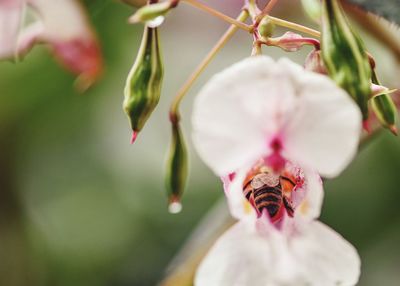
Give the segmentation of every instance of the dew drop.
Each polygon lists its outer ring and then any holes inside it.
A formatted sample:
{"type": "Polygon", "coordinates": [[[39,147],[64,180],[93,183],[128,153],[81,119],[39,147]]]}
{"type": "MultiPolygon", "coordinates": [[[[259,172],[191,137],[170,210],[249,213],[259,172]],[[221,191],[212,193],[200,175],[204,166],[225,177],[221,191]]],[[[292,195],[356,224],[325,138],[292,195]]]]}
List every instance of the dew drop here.
{"type": "Polygon", "coordinates": [[[177,214],[181,212],[182,208],[182,204],[180,202],[174,201],[170,203],[168,207],[168,211],[172,214],[177,214]]]}
{"type": "Polygon", "coordinates": [[[151,28],[155,28],[159,26],[164,22],[165,18],[164,16],[159,16],[155,18],[146,22],[146,25],[151,28]]]}

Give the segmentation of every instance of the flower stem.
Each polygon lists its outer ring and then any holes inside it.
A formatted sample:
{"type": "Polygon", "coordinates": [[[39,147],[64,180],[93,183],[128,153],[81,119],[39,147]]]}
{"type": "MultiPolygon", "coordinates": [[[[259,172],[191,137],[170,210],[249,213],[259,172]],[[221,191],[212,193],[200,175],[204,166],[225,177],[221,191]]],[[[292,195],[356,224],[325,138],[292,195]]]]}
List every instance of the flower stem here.
{"type": "MultiPolygon", "coordinates": [[[[179,121],[179,116],[178,111],[180,103],[188,91],[192,86],[196,80],[215,56],[225,45],[237,31],[240,28],[236,25],[232,24],[211,50],[184,84],[178,92],[171,105],[170,112],[170,120],[174,123],[175,121],[179,121]]],[[[243,10],[237,18],[237,21],[241,22],[246,20],[249,14],[248,14],[247,10],[243,10]]]]}
{"type": "Polygon", "coordinates": [[[228,16],[214,9],[199,2],[195,0],[181,0],[181,1],[191,5],[194,7],[199,9],[205,12],[221,19],[241,29],[251,33],[254,29],[252,27],[242,22],[228,16]]]}
{"type": "Polygon", "coordinates": [[[318,31],[304,26],[296,23],[291,22],[278,18],[270,16],[268,16],[272,23],[276,24],[276,25],[284,27],[311,35],[317,38],[319,38],[321,35],[322,34],[318,31]]]}
{"type": "Polygon", "coordinates": [[[257,24],[261,21],[264,16],[268,15],[276,4],[277,4],[278,0],[270,0],[261,12],[256,18],[256,22],[257,24]]]}
{"type": "Polygon", "coordinates": [[[251,18],[252,18],[253,22],[254,22],[257,15],[261,13],[261,12],[257,5],[256,0],[246,0],[245,3],[245,9],[247,9],[251,18]]]}

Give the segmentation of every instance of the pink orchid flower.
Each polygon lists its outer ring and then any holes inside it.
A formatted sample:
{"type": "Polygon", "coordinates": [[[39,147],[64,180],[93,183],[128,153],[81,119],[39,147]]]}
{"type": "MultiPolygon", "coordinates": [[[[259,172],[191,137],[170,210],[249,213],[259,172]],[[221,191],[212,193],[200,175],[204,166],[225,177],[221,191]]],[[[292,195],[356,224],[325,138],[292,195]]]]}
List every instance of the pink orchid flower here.
{"type": "Polygon", "coordinates": [[[48,44],[55,56],[65,68],[78,75],[78,83],[83,90],[91,85],[98,77],[101,73],[102,69],[102,57],[98,41],[79,2],[74,0],[4,0],[0,2],[0,58],[6,59],[21,56],[25,54],[37,43],[43,43],[48,44]],[[35,21],[27,24],[27,15],[31,13],[34,15],[35,21]]]}
{"type": "Polygon", "coordinates": [[[309,285],[313,286],[356,285],[360,272],[360,259],[354,247],[334,231],[317,220],[320,214],[323,197],[322,182],[318,174],[328,177],[337,176],[349,163],[356,153],[361,130],[361,113],[352,98],[325,76],[310,72],[286,59],[276,62],[269,57],[259,56],[243,60],[215,76],[202,89],[195,102],[193,114],[193,138],[195,146],[201,157],[210,168],[223,179],[225,191],[231,213],[239,221],[221,236],[200,265],[195,278],[195,286],[242,286],[309,285]]]}

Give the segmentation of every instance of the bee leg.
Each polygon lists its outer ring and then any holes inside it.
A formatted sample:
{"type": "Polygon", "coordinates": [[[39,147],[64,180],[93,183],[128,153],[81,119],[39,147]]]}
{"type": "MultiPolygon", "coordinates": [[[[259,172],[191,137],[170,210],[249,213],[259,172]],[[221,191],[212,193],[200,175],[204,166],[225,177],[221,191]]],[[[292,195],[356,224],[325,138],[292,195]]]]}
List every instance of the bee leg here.
{"type": "Polygon", "coordinates": [[[286,196],[283,196],[283,203],[287,212],[290,217],[293,217],[294,213],[294,209],[291,202],[289,200],[286,196]]]}

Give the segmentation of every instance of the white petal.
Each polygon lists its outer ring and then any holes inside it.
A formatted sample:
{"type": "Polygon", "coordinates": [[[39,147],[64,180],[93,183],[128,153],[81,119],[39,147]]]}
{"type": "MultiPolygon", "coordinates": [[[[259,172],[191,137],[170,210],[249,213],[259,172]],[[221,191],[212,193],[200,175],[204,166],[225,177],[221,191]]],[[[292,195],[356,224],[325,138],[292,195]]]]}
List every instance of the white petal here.
{"type": "Polygon", "coordinates": [[[19,55],[23,55],[27,53],[37,42],[40,38],[44,31],[44,27],[42,23],[40,21],[36,21],[38,22],[33,23],[26,27],[22,30],[21,31],[18,37],[18,42],[16,54],[19,55]]]}
{"type": "Polygon", "coordinates": [[[42,37],[49,39],[53,39],[59,41],[66,41],[74,39],[78,37],[87,37],[91,32],[85,13],[78,1],[74,0],[28,0],[27,2],[39,13],[39,17],[45,28],[45,33],[42,37]]]}
{"type": "Polygon", "coordinates": [[[306,224],[296,236],[290,237],[285,236],[276,230],[269,229],[269,233],[262,236],[248,223],[239,222],[221,236],[201,263],[195,277],[195,286],[307,286],[351,286],[357,283],[360,272],[360,261],[356,251],[348,242],[335,232],[321,223],[317,222],[306,224]]]}
{"type": "Polygon", "coordinates": [[[23,14],[24,1],[20,0],[2,0],[0,3],[0,58],[14,57],[17,47],[18,33],[21,23],[22,19],[21,18],[23,14]]]}
{"type": "MultiPolygon", "coordinates": [[[[305,195],[301,199],[301,203],[297,206],[295,216],[301,216],[304,220],[310,221],[316,219],[320,216],[324,196],[322,180],[319,175],[315,172],[307,170],[303,170],[305,177],[305,186],[304,184],[305,191],[305,195]]],[[[296,201],[296,192],[294,192],[292,200],[296,201]]]]}
{"type": "Polygon", "coordinates": [[[256,214],[254,209],[245,197],[243,193],[243,182],[247,174],[247,172],[250,168],[245,167],[235,173],[235,176],[232,182],[228,183],[225,179],[224,185],[225,195],[226,195],[230,212],[233,217],[240,220],[245,220],[254,221],[256,218],[256,214]]]}
{"type": "Polygon", "coordinates": [[[216,75],[206,84],[197,97],[194,105],[193,116],[193,140],[196,148],[202,158],[216,174],[222,176],[234,171],[246,165],[252,164],[262,156],[270,153],[270,141],[283,123],[284,117],[293,107],[294,93],[293,86],[290,82],[285,70],[271,59],[264,56],[260,56],[245,59],[216,75]]]}
{"type": "Polygon", "coordinates": [[[304,281],[304,284],[298,284],[296,285],[325,286],[354,286],[358,281],[360,273],[360,259],[355,248],[340,235],[327,226],[318,221],[314,221],[304,225],[300,235],[292,238],[290,246],[294,259],[298,261],[299,273],[298,281],[304,281]]]}
{"type": "Polygon", "coordinates": [[[272,283],[274,274],[274,268],[270,266],[276,265],[272,254],[274,250],[267,240],[257,234],[255,229],[251,229],[249,225],[239,222],[222,235],[215,244],[202,262],[197,271],[194,284],[196,286],[256,286],[277,285],[272,283]]]}
{"type": "Polygon", "coordinates": [[[101,74],[102,66],[102,58],[99,44],[86,16],[85,12],[79,1],[73,0],[29,0],[28,2],[33,9],[37,11],[40,24],[43,27],[41,33],[36,35],[36,41],[49,43],[55,55],[65,67],[76,74],[80,75],[79,80],[80,88],[84,89],[90,85],[101,74]]]}
{"type": "MultiPolygon", "coordinates": [[[[291,68],[292,75],[297,85],[298,98],[296,111],[292,115],[285,132],[285,154],[292,160],[296,161],[303,166],[317,170],[322,176],[329,177],[337,176],[350,162],[356,154],[361,130],[361,112],[355,103],[346,92],[339,88],[335,83],[325,76],[291,68]]],[[[278,62],[283,65],[293,66],[294,64],[286,60],[282,60],[278,62]]]]}

